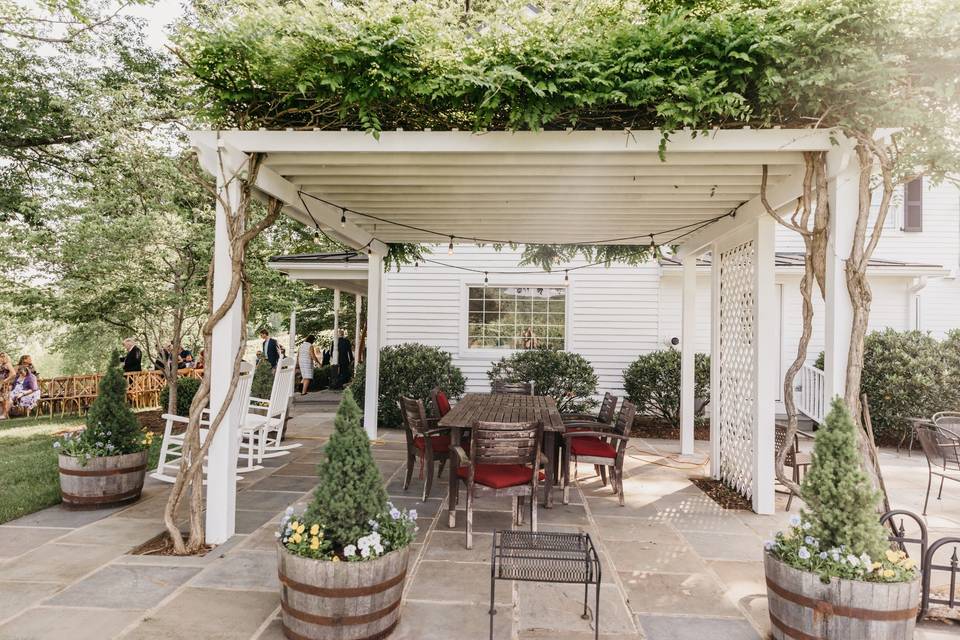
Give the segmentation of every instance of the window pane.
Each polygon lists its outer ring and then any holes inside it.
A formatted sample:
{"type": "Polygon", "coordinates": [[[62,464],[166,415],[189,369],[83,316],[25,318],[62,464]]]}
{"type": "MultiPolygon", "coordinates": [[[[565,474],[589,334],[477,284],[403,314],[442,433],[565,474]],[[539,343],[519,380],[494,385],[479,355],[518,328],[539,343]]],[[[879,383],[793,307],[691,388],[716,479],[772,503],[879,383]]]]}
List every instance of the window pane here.
{"type": "Polygon", "coordinates": [[[470,348],[507,349],[564,348],[566,289],[549,287],[470,287],[468,307],[468,343],[470,348]]]}

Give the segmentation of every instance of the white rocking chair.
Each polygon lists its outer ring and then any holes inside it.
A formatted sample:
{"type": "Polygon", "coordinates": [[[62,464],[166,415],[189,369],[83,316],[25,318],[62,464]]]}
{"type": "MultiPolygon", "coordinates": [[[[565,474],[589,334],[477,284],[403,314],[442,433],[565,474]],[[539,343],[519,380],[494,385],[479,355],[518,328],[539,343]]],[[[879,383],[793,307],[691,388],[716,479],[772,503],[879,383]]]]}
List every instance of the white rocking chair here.
{"type": "Polygon", "coordinates": [[[281,444],[291,394],[294,382],[295,364],[293,357],[285,357],[278,362],[270,399],[250,397],[249,408],[241,427],[241,436],[244,448],[248,451],[255,447],[257,451],[256,457],[259,464],[265,458],[272,458],[288,455],[290,450],[300,447],[300,442],[286,445],[281,444]]]}
{"type": "MultiPolygon", "coordinates": [[[[163,414],[166,423],[156,471],[150,474],[152,478],[173,484],[180,469],[185,438],[185,433],[173,434],[174,424],[188,424],[189,418],[172,414],[163,414]]],[[[238,381],[235,392],[236,401],[231,408],[230,412],[225,418],[228,424],[239,425],[249,403],[252,380],[253,365],[242,361],[238,381]]],[[[254,464],[256,452],[252,446],[246,446],[245,457],[248,463],[245,467],[236,469],[239,474],[263,468],[254,464]]],[[[201,427],[199,435],[201,444],[205,441],[209,431],[210,419],[210,410],[204,408],[200,423],[201,427]]],[[[237,435],[241,448],[246,445],[239,429],[237,435]]],[[[206,475],[206,465],[203,470],[206,475]]]]}

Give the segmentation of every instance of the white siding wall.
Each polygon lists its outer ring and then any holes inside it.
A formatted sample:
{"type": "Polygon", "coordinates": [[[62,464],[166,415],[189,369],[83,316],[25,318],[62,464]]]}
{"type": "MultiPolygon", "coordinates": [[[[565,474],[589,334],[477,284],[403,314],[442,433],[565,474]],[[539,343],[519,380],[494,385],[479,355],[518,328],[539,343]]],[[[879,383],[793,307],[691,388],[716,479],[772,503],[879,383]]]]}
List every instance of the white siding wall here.
{"type": "MultiPolygon", "coordinates": [[[[594,267],[571,272],[565,284],[563,271],[546,274],[530,274],[535,268],[518,266],[520,252],[505,248],[499,252],[490,247],[457,246],[454,255],[448,257],[445,246],[436,246],[429,257],[448,264],[497,271],[511,271],[518,275],[489,274],[489,286],[568,286],[567,348],[586,357],[598,372],[600,391],[622,392],[622,370],[640,353],[656,349],[658,344],[659,269],[658,265],[594,267]]],[[[465,374],[469,391],[484,391],[490,387],[486,374],[492,363],[511,351],[505,350],[479,350],[466,348],[465,288],[483,284],[483,275],[423,262],[419,267],[407,266],[387,274],[385,344],[417,342],[439,347],[451,353],[455,363],[465,374]]]]}

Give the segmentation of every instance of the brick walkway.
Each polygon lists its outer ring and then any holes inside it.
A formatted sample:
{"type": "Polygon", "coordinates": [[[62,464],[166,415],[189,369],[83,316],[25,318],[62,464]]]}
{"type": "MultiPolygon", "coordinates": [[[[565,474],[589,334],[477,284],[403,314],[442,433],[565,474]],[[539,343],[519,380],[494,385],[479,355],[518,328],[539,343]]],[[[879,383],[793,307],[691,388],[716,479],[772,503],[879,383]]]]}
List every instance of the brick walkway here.
{"type": "MultiPolygon", "coordinates": [[[[158,639],[275,640],[283,637],[276,618],[278,606],[274,530],[280,514],[288,504],[304,505],[315,482],[315,467],[332,424],[332,404],[301,401],[289,435],[304,447],[243,479],[238,496],[238,535],[203,558],[132,556],[126,552],[159,532],[167,485],[150,482],[138,504],[110,512],[70,512],[56,506],[0,527],[0,639],[158,639]]],[[[763,541],[787,519],[785,513],[772,517],[722,510],[688,482],[701,468],[672,469],[665,459],[641,452],[674,453],[677,443],[633,440],[625,471],[627,506],[619,507],[613,494],[588,475],[571,494],[571,504],[540,511],[541,530],[588,531],[598,542],[602,552],[601,637],[611,640],[620,638],[742,640],[766,637],[768,626],[760,555],[763,541]]],[[[401,432],[386,432],[373,451],[394,504],[418,509],[421,528],[414,548],[401,623],[393,637],[412,640],[487,638],[491,531],[510,526],[509,500],[477,500],[474,550],[465,550],[462,514],[454,531],[440,515],[447,484],[435,483],[432,499],[420,504],[421,480],[402,492],[404,446],[401,432]]],[[[580,620],[581,588],[527,583],[499,584],[495,638],[585,640],[593,637],[592,621],[580,620]]],[[[894,497],[915,503],[917,457],[889,459],[894,497]]],[[[960,525],[960,501],[955,496],[932,506],[932,524],[946,531],[960,525]]],[[[956,638],[956,627],[927,626],[916,636],[925,640],[956,638]]]]}

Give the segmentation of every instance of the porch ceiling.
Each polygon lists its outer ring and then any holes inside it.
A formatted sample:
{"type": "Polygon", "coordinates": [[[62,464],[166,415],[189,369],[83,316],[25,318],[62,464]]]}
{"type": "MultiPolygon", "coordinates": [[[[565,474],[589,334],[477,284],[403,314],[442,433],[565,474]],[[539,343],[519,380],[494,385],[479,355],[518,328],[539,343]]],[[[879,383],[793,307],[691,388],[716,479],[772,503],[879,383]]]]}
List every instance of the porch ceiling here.
{"type": "MultiPolygon", "coordinates": [[[[440,132],[382,132],[378,138],[358,131],[248,131],[197,132],[190,137],[198,148],[226,148],[245,153],[266,153],[259,189],[285,201],[292,216],[312,226],[314,221],[356,248],[376,240],[384,242],[446,242],[450,235],[465,243],[475,239],[524,243],[602,243],[643,244],[646,236],[720,216],[751,203],[757,211],[762,165],[769,165],[772,204],[779,207],[798,195],[803,168],[802,151],[830,149],[829,130],[719,130],[706,135],[680,131],[672,136],[664,162],[658,156],[659,131],[440,132]],[[340,226],[341,207],[347,208],[347,226],[340,226]]],[[[675,238],[694,227],[658,234],[657,243],[694,241],[706,231],[675,238]]]]}

